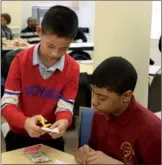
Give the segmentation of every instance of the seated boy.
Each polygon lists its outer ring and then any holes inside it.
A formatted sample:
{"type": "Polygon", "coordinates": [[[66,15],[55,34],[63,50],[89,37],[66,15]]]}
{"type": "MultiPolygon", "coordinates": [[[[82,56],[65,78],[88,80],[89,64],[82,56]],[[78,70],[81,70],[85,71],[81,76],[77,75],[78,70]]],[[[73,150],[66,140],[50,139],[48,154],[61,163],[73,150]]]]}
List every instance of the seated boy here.
{"type": "Polygon", "coordinates": [[[135,88],[137,80],[137,74],[135,69],[130,62],[125,59],[121,57],[111,57],[102,62],[95,70],[92,75],[91,80],[93,95],[92,100],[92,104],[95,112],[93,118],[92,125],[91,134],[88,145],[83,146],[78,150],[76,154],[76,158],[79,163],[86,164],[161,164],[161,125],[160,119],[151,112],[136,101],[133,92],[135,88]]]}

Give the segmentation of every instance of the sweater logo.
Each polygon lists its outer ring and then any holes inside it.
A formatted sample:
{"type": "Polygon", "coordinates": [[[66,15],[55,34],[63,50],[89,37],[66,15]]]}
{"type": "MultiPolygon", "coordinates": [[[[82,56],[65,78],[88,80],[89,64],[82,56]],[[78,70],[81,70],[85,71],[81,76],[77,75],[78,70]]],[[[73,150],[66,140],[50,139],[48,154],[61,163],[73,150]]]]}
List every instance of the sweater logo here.
{"type": "Polygon", "coordinates": [[[41,87],[38,85],[34,85],[30,86],[26,86],[24,87],[25,93],[25,95],[29,97],[30,96],[39,96],[43,98],[48,98],[54,100],[59,100],[59,99],[61,96],[61,91],[54,88],[41,87]]]}
{"type": "Polygon", "coordinates": [[[133,164],[133,157],[135,154],[131,144],[128,142],[123,142],[120,148],[122,153],[122,157],[126,165],[127,164],[133,164]]]}

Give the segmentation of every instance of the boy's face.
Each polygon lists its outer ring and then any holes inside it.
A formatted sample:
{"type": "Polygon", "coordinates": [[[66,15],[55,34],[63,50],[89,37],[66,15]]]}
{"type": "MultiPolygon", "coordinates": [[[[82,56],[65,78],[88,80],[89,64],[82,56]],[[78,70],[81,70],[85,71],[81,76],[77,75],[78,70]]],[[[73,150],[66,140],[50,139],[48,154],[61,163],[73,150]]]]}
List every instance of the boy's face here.
{"type": "Polygon", "coordinates": [[[36,28],[37,24],[37,21],[34,19],[30,19],[28,22],[28,26],[32,28],[36,28]]]}
{"type": "Polygon", "coordinates": [[[1,16],[1,26],[6,26],[7,24],[7,22],[5,18],[1,16]]]}
{"type": "Polygon", "coordinates": [[[108,91],[106,88],[99,88],[94,85],[92,85],[92,93],[93,91],[92,100],[92,105],[95,111],[102,114],[111,114],[118,115],[125,105],[131,100],[132,96],[132,92],[129,91],[120,96],[117,93],[108,91]]]}
{"type": "Polygon", "coordinates": [[[41,56],[43,60],[46,64],[50,66],[51,65],[58,60],[64,55],[65,55],[66,52],[72,41],[72,39],[62,38],[58,37],[55,35],[48,35],[40,33],[40,31],[38,31],[38,33],[41,39],[40,44],[41,44],[40,48],[41,56]]]}

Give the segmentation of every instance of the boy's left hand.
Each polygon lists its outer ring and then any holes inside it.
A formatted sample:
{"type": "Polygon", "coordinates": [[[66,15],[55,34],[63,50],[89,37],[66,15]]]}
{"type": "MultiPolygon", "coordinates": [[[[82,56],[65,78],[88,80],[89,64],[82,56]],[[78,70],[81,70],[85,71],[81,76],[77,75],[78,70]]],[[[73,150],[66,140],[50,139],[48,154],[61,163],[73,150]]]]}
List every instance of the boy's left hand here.
{"type": "Polygon", "coordinates": [[[86,163],[89,164],[124,164],[124,163],[117,160],[107,155],[100,151],[96,151],[92,150],[94,151],[89,152],[87,156],[86,163]]]}
{"type": "Polygon", "coordinates": [[[68,120],[64,119],[62,119],[55,122],[55,123],[51,125],[50,129],[54,129],[54,128],[58,127],[59,131],[59,133],[55,133],[51,132],[48,134],[53,137],[52,138],[56,139],[57,138],[62,137],[66,130],[67,130],[68,126],[68,120]]]}

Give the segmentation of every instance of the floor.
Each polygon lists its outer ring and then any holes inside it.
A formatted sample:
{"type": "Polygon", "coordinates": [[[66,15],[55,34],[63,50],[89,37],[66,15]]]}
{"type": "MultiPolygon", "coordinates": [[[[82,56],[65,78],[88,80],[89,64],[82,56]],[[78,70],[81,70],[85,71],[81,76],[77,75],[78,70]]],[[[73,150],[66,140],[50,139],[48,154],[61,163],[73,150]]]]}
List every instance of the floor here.
{"type": "MultiPolygon", "coordinates": [[[[78,116],[76,119],[76,128],[73,130],[67,131],[66,135],[64,136],[65,144],[65,152],[72,154],[74,154],[76,152],[78,145],[78,126],[79,128],[78,116]]],[[[5,152],[5,143],[3,135],[1,133],[1,152],[5,152]]],[[[4,119],[2,119],[1,123],[5,122],[4,121],[4,119]]]]}

